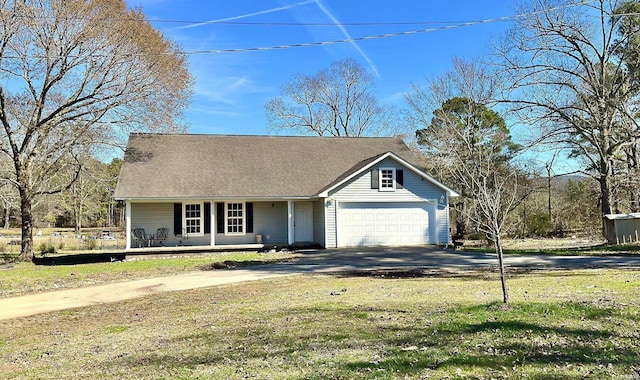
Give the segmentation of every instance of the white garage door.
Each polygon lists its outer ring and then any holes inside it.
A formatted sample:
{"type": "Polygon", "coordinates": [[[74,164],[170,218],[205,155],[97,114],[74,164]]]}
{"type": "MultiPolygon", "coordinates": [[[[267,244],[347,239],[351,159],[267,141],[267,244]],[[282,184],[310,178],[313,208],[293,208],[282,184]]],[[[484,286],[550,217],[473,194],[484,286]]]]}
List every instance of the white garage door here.
{"type": "Polygon", "coordinates": [[[340,203],[338,214],[338,246],[342,247],[357,246],[392,246],[430,244],[428,205],[411,203],[388,204],[370,203],[340,203]]]}

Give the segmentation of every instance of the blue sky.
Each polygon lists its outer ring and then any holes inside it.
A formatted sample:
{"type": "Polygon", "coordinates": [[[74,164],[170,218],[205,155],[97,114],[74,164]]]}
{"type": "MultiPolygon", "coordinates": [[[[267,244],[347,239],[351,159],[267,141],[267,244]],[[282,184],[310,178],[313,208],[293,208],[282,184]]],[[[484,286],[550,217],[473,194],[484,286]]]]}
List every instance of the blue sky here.
{"type": "Polygon", "coordinates": [[[270,99],[280,94],[280,88],[294,73],[313,74],[339,60],[352,57],[376,76],[376,92],[381,103],[403,107],[402,95],[410,90],[411,83],[420,83],[449,69],[454,56],[471,59],[482,55],[493,40],[511,25],[506,20],[385,38],[318,46],[252,51],[210,53],[210,51],[247,49],[340,40],[435,28],[514,15],[510,0],[452,0],[444,1],[422,0],[260,0],[190,0],[127,0],[129,7],[140,7],[155,26],[187,52],[209,52],[189,55],[190,70],[195,79],[194,98],[186,114],[191,133],[254,134],[268,134],[264,105],[270,99]]]}

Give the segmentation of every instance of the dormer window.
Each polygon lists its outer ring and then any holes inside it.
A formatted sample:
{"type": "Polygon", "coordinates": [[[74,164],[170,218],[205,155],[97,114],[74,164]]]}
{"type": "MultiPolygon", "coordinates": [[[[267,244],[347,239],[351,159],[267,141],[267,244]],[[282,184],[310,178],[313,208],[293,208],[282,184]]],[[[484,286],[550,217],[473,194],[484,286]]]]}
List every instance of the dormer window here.
{"type": "Polygon", "coordinates": [[[392,192],[404,188],[404,179],[403,170],[390,167],[384,167],[380,168],[373,168],[371,171],[371,189],[376,189],[379,191],[383,191],[392,192]]]}
{"type": "Polygon", "coordinates": [[[379,174],[379,191],[395,191],[395,182],[396,172],[395,168],[381,168],[379,174]]]}

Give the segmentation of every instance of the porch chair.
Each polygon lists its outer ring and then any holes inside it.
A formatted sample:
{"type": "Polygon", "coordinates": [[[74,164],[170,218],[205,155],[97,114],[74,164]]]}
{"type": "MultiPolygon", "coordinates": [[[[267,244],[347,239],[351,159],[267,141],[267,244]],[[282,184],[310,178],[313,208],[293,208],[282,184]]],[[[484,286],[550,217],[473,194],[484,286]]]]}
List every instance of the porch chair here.
{"type": "Polygon", "coordinates": [[[169,229],[167,228],[158,228],[157,231],[155,239],[156,240],[159,242],[160,246],[164,246],[164,244],[163,242],[167,240],[168,236],[169,229]]]}
{"type": "Polygon", "coordinates": [[[134,238],[136,241],[139,249],[142,245],[140,244],[149,244],[150,240],[150,239],[146,234],[144,229],[142,228],[135,228],[133,231],[134,238]]]}

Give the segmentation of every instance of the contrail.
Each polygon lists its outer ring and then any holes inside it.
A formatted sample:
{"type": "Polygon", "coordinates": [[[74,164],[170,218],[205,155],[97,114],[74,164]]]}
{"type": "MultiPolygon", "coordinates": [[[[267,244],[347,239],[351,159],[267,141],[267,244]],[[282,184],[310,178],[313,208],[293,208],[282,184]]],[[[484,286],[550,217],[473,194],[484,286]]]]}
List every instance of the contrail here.
{"type": "Polygon", "coordinates": [[[353,39],[348,32],[343,26],[324,6],[320,0],[313,0],[320,9],[326,16],[330,18],[333,23],[339,28],[347,40],[353,40],[350,42],[354,48],[358,51],[369,65],[377,77],[380,78],[379,72],[376,67],[370,59],[353,39]]]}
{"type": "Polygon", "coordinates": [[[300,2],[280,7],[269,9],[247,14],[226,18],[214,20],[207,21],[195,24],[188,25],[176,28],[177,29],[183,29],[196,27],[211,24],[229,21],[247,18],[259,15],[271,13],[290,9],[295,7],[302,6],[308,4],[314,3],[316,0],[306,0],[300,2]]]}

